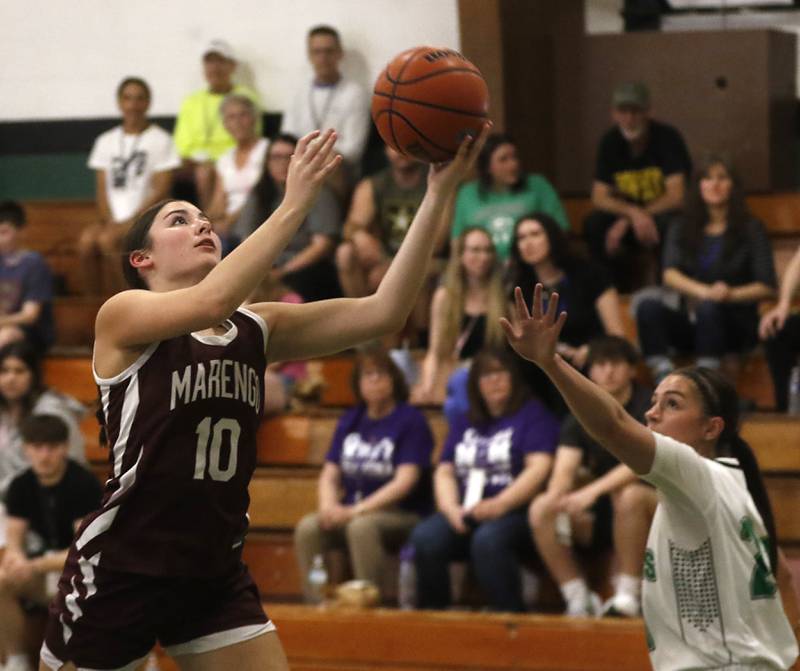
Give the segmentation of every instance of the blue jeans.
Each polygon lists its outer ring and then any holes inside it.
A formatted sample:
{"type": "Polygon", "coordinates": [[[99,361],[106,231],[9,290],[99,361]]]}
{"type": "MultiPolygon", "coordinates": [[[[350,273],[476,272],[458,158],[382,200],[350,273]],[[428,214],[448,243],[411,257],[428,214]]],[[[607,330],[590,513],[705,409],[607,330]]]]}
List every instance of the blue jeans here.
{"type": "Polygon", "coordinates": [[[758,315],[754,304],[728,304],[709,301],[699,302],[695,308],[696,322],[692,323],[686,310],[673,310],[656,299],[645,299],[639,306],[636,314],[640,344],[645,358],[656,355],[668,355],[672,349],[682,353],[692,353],[698,356],[719,357],[729,353],[750,351],[757,343],[758,315]]]}
{"type": "Polygon", "coordinates": [[[466,365],[460,365],[450,376],[447,383],[446,392],[446,397],[443,404],[443,412],[448,422],[448,426],[452,427],[454,420],[461,418],[469,411],[469,401],[467,389],[467,385],[469,374],[469,367],[466,365]]]}
{"type": "Polygon", "coordinates": [[[533,549],[525,508],[519,508],[499,518],[483,522],[467,534],[459,534],[452,529],[444,515],[437,513],[418,524],[411,534],[410,543],[414,546],[417,581],[418,607],[425,609],[445,609],[451,604],[449,565],[451,561],[470,560],[475,575],[493,611],[521,612],[525,610],[522,595],[520,569],[517,557],[526,552],[531,553],[533,549]]]}

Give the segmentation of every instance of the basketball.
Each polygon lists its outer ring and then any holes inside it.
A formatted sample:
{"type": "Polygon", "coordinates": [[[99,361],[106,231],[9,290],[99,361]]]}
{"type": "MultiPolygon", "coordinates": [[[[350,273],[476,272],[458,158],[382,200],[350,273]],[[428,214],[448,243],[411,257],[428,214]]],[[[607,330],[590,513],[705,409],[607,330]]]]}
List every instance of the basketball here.
{"type": "Polygon", "coordinates": [[[371,109],[372,119],[385,143],[403,154],[425,162],[440,162],[452,159],[466,135],[477,136],[488,118],[489,99],[487,86],[479,69],[455,50],[422,46],[399,53],[377,77],[373,93],[371,109]]]}

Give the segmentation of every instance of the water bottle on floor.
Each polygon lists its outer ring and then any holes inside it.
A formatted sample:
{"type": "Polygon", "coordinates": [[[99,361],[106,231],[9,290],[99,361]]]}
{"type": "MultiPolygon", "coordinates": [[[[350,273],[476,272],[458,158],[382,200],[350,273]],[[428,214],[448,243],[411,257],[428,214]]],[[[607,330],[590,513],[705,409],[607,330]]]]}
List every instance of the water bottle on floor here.
{"type": "Polygon", "coordinates": [[[398,597],[398,604],[401,610],[410,610],[416,608],[416,572],[414,560],[414,547],[408,543],[401,550],[399,556],[400,561],[399,570],[398,597]]]}
{"type": "Polygon", "coordinates": [[[800,365],[795,365],[791,370],[790,375],[788,393],[788,415],[800,416],[800,365]]]}
{"type": "Polygon", "coordinates": [[[324,562],[323,555],[319,554],[313,558],[312,564],[307,578],[308,586],[308,596],[311,603],[320,604],[324,602],[326,596],[328,580],[328,574],[324,562]]]}

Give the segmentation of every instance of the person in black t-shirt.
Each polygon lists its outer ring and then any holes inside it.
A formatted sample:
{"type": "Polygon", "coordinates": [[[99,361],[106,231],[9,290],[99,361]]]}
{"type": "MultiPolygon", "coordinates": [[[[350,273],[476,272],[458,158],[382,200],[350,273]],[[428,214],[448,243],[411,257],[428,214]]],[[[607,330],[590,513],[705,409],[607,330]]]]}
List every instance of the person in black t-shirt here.
{"type": "MultiPolygon", "coordinates": [[[[566,606],[566,614],[572,616],[600,615],[601,607],[599,596],[590,591],[570,550],[573,544],[599,550],[613,543],[617,558],[616,592],[602,610],[611,615],[638,616],[641,569],[648,532],[656,504],[655,490],[639,481],[633,472],[606,451],[589,436],[572,415],[563,422],[552,474],[546,492],[537,497],[530,506],[529,519],[540,555],[553,577],[559,584],[566,606]]],[[[591,342],[588,365],[589,377],[618,400],[633,417],[644,424],[644,414],[650,406],[651,391],[635,382],[638,353],[626,339],[606,335],[591,342]]]]}
{"type": "Polygon", "coordinates": [[[617,87],[612,97],[612,118],[615,124],[602,138],[599,145],[591,197],[594,209],[584,221],[584,236],[594,259],[607,265],[612,272],[615,285],[622,290],[630,290],[633,280],[627,257],[632,250],[657,248],[663,238],[670,218],[682,205],[686,180],[691,171],[691,160],[683,138],[675,128],[650,118],[650,96],[647,87],[639,82],[628,82],[617,87]]]}
{"type": "Polygon", "coordinates": [[[46,605],[55,592],[55,581],[50,585],[50,574],[56,579],[64,565],[69,545],[82,518],[100,505],[101,486],[92,474],[68,458],[68,428],[62,419],[54,415],[31,415],[21,424],[21,431],[25,452],[31,466],[12,480],[6,496],[7,520],[7,546],[0,562],[0,651],[5,653],[8,669],[30,669],[24,650],[24,603],[46,605]]]}

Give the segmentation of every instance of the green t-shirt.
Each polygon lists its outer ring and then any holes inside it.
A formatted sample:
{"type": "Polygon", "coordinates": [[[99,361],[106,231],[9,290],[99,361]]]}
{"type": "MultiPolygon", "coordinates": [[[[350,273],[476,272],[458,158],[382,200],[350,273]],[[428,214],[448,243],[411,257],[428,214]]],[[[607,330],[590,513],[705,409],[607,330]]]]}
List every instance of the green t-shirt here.
{"type": "MultiPolygon", "coordinates": [[[[184,100],[177,118],[174,133],[174,141],[179,155],[183,158],[189,158],[199,161],[215,160],[227,150],[235,146],[235,141],[224,128],[220,112],[220,105],[226,94],[216,93],[203,89],[190,94],[184,100]]],[[[257,109],[256,132],[260,136],[262,132],[261,115],[261,102],[256,92],[242,85],[234,85],[232,93],[245,95],[255,103],[257,109]]]]}
{"type": "Polygon", "coordinates": [[[547,179],[539,175],[531,174],[526,176],[522,190],[515,192],[491,192],[480,193],[477,180],[461,186],[457,196],[451,238],[457,238],[466,228],[477,227],[482,228],[491,234],[499,259],[505,261],[509,258],[515,224],[525,214],[536,211],[542,212],[552,216],[563,230],[569,230],[569,223],[557,193],[547,179]]]}

